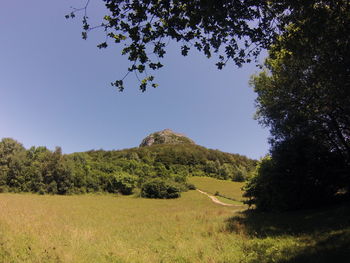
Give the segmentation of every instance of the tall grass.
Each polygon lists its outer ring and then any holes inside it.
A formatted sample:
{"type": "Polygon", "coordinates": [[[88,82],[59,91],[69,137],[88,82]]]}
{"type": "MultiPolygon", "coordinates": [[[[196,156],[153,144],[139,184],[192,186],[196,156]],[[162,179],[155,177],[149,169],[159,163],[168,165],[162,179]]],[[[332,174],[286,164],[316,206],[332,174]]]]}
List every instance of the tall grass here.
{"type": "Polygon", "coordinates": [[[234,252],[238,242],[236,235],[230,235],[219,230],[224,227],[224,219],[233,215],[235,209],[215,205],[205,196],[195,191],[184,193],[182,199],[170,200],[159,200],[107,195],[61,196],[43,196],[28,194],[0,194],[0,262],[221,262],[236,262],[240,254],[234,252]]]}
{"type": "MultiPolygon", "coordinates": [[[[226,207],[215,204],[206,196],[196,191],[190,191],[183,194],[182,198],[170,200],[143,199],[130,196],[100,195],[60,196],[43,196],[31,194],[0,194],[0,262],[8,263],[27,262],[31,263],[62,262],[117,262],[121,263],[162,262],[254,263],[326,263],[330,262],[345,263],[350,262],[350,204],[314,210],[277,214],[260,214],[250,210],[238,211],[241,207],[226,207]]],[[[209,185],[202,184],[204,190],[209,191],[209,185]]],[[[217,189],[219,184],[212,188],[223,192],[223,188],[217,189]]],[[[232,196],[239,199],[238,193],[232,196]]]]}
{"type": "Polygon", "coordinates": [[[227,220],[226,231],[238,234],[247,238],[240,244],[244,255],[241,262],[258,263],[268,263],[272,262],[287,263],[328,263],[332,262],[343,263],[350,263],[350,208],[349,204],[343,204],[341,205],[312,210],[305,210],[278,214],[260,213],[250,210],[239,213],[227,220]]]}

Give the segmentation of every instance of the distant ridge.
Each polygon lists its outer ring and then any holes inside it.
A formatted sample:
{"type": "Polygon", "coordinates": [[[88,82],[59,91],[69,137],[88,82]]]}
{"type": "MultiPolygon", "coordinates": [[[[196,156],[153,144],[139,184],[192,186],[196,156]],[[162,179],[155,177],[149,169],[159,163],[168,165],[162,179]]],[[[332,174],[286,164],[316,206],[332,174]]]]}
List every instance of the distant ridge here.
{"type": "Polygon", "coordinates": [[[143,147],[150,146],[158,144],[195,144],[195,142],[183,134],[175,132],[170,129],[164,129],[164,130],[153,133],[144,138],[141,143],[139,147],[143,147]]]}

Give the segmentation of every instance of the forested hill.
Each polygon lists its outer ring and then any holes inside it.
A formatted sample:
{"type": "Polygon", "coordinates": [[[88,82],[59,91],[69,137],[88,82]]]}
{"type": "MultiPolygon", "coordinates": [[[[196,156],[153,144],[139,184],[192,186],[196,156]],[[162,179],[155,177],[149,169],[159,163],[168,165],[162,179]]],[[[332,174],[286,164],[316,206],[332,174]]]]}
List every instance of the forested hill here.
{"type": "Polygon", "coordinates": [[[257,162],[241,155],[225,153],[217,150],[212,150],[193,144],[155,144],[151,146],[111,151],[97,150],[63,155],[60,146],[52,151],[43,146],[25,149],[22,144],[10,138],[5,138],[0,141],[0,192],[12,191],[19,192],[31,192],[61,194],[83,193],[90,192],[108,192],[128,194],[132,193],[134,188],[142,189],[142,185],[155,179],[163,181],[159,184],[167,184],[166,188],[171,190],[182,191],[189,187],[185,184],[188,176],[207,176],[236,181],[243,181],[250,176],[257,162]]]}
{"type": "Polygon", "coordinates": [[[76,153],[71,155],[72,157],[77,156],[83,156],[94,164],[91,168],[97,169],[102,171],[111,172],[121,170],[140,176],[156,176],[170,174],[177,174],[183,176],[208,176],[220,179],[224,179],[236,181],[244,181],[254,169],[256,164],[255,160],[250,159],[243,155],[226,153],[216,150],[208,149],[199,145],[189,144],[179,144],[177,145],[164,144],[160,145],[154,145],[146,147],[134,148],[116,151],[103,151],[105,150],[90,151],[83,153],[76,153]]]}

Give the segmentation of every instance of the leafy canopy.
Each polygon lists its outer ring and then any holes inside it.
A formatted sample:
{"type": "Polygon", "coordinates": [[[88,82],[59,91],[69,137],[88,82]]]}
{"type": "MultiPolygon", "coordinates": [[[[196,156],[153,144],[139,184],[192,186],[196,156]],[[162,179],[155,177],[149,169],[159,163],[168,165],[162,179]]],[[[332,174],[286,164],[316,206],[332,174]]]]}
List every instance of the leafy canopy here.
{"type": "Polygon", "coordinates": [[[251,83],[258,95],[257,101],[257,117],[261,123],[271,128],[272,136],[275,141],[280,141],[301,135],[310,136],[324,144],[331,151],[335,151],[342,155],[345,161],[350,165],[350,73],[350,45],[349,41],[350,29],[350,6],[345,5],[334,9],[323,6],[315,7],[314,11],[308,18],[296,25],[290,25],[287,32],[280,36],[271,48],[265,64],[265,71],[257,76],[253,77],[251,83]]]}
{"type": "Polygon", "coordinates": [[[153,0],[134,1],[128,0],[101,0],[105,3],[106,13],[102,22],[97,25],[90,25],[88,14],[90,1],[88,0],[83,8],[74,8],[65,18],[73,18],[78,13],[82,13],[83,30],[82,35],[83,39],[87,39],[89,31],[100,27],[106,32],[106,40],[99,44],[98,48],[105,48],[112,43],[123,44],[122,54],[127,55],[131,65],[124,77],[111,84],[121,91],[124,89],[124,79],[131,72],[135,72],[140,82],[140,90],[145,91],[148,86],[157,87],[153,75],[148,75],[147,70],[157,70],[164,66],[160,61],[166,54],[166,47],[170,41],[180,42],[182,56],[186,56],[191,49],[195,49],[202,53],[209,58],[215,55],[217,59],[216,65],[220,70],[230,61],[239,66],[256,58],[262,49],[270,46],[278,34],[285,31],[285,26],[296,22],[309,15],[315,5],[338,5],[333,1],[325,1],[283,0],[279,1],[253,0],[153,0]]]}
{"type": "Polygon", "coordinates": [[[340,197],[344,193],[350,196],[350,86],[350,44],[349,40],[350,30],[350,5],[344,1],[339,1],[332,5],[316,5],[308,17],[296,24],[288,25],[288,31],[279,36],[270,50],[268,59],[265,64],[265,71],[253,77],[251,83],[257,93],[257,117],[261,123],[271,128],[271,160],[263,160],[257,171],[256,176],[251,180],[246,189],[246,196],[250,198],[250,203],[263,210],[288,210],[316,206],[340,197]]]}

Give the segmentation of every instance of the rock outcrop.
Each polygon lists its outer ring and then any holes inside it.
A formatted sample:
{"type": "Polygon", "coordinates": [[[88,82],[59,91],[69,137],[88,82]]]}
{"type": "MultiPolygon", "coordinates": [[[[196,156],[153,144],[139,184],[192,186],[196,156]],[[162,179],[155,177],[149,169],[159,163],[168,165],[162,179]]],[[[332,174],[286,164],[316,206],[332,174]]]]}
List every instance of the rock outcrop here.
{"type": "Polygon", "coordinates": [[[178,133],[175,132],[170,129],[165,129],[165,130],[153,133],[144,138],[141,143],[140,146],[141,147],[149,146],[157,144],[195,144],[193,140],[182,134],[178,133]]]}

